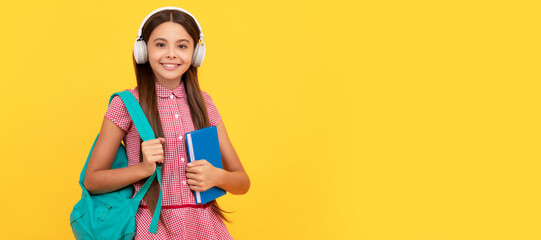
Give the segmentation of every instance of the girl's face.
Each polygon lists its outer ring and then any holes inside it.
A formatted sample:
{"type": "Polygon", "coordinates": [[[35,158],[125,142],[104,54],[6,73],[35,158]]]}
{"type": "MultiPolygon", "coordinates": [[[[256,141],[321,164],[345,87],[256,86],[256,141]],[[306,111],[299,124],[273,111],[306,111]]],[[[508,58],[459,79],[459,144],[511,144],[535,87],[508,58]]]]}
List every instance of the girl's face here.
{"type": "Polygon", "coordinates": [[[158,83],[164,84],[169,81],[178,81],[180,84],[180,79],[190,66],[195,45],[193,39],[184,28],[183,26],[175,22],[164,22],[159,25],[152,31],[147,44],[149,62],[158,83]]]}

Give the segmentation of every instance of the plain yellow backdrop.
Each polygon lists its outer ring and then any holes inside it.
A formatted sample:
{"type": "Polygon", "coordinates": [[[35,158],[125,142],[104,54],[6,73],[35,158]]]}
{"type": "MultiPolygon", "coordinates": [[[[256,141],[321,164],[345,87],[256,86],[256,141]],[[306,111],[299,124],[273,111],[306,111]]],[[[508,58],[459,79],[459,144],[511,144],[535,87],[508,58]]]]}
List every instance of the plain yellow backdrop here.
{"type": "Polygon", "coordinates": [[[540,113],[540,8],[536,1],[248,1],[54,1],[14,1],[1,3],[0,36],[2,77],[0,91],[1,128],[0,205],[0,239],[73,239],[69,223],[70,210],[80,197],[79,173],[100,127],[111,93],[136,87],[131,57],[133,45],[140,23],[147,14],[158,7],[173,5],[187,9],[196,16],[202,27],[208,52],[200,71],[200,86],[211,95],[223,119],[232,142],[251,180],[251,190],[245,195],[228,194],[218,200],[234,223],[226,225],[235,239],[412,239],[419,240],[450,239],[540,239],[540,113]]]}

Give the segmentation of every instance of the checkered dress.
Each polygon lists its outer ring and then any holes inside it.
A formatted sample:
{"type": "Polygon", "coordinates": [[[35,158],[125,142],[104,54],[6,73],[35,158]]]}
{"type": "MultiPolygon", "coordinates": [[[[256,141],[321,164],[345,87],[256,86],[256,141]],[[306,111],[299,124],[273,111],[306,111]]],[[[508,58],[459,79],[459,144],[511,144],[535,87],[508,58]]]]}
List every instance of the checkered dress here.
{"type": "MultiPolygon", "coordinates": [[[[143,200],[136,214],[137,231],[135,239],[224,239],[233,239],[221,218],[213,212],[209,205],[197,205],[192,191],[187,183],[186,166],[188,159],[184,136],[188,132],[195,130],[193,124],[183,83],[173,90],[166,89],[156,82],[157,101],[160,117],[166,141],[165,156],[163,167],[162,184],[163,196],[162,215],[171,233],[168,233],[160,222],[156,234],[149,233],[148,229],[152,216],[143,200]]],[[[112,121],[126,132],[123,139],[126,149],[130,166],[139,163],[139,150],[141,143],[140,137],[130,117],[124,104],[119,96],[115,95],[104,116],[112,121]]],[[[206,105],[211,126],[216,126],[221,119],[220,115],[209,94],[202,91],[206,105]]],[[[127,89],[139,100],[137,86],[133,89],[127,89]]],[[[138,191],[144,183],[141,181],[134,184],[135,190],[138,191]]]]}

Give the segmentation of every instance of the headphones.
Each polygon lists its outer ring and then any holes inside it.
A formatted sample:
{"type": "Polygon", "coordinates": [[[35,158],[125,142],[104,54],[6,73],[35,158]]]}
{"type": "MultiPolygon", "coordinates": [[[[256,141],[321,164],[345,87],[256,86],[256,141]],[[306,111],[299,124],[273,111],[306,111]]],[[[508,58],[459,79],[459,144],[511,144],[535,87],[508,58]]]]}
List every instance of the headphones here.
{"type": "Polygon", "coordinates": [[[177,10],[185,13],[193,18],[196,23],[199,30],[199,37],[200,41],[195,44],[195,48],[193,53],[191,65],[195,67],[201,66],[205,53],[205,47],[202,30],[198,22],[194,16],[186,10],[176,7],[163,7],[155,10],[146,16],[141,25],[139,29],[138,36],[134,44],[134,57],[137,64],[144,64],[148,62],[148,55],[146,42],[143,40],[142,31],[143,26],[150,17],[157,12],[164,10],[177,10]]]}

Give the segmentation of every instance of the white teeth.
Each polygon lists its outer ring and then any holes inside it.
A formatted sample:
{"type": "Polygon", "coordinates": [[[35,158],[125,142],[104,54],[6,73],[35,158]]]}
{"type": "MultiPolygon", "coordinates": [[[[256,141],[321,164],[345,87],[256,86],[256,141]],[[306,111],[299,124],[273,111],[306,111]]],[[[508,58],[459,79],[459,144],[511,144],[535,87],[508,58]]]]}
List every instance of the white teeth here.
{"type": "Polygon", "coordinates": [[[178,66],[175,64],[162,64],[167,67],[172,68],[178,66]]]}

